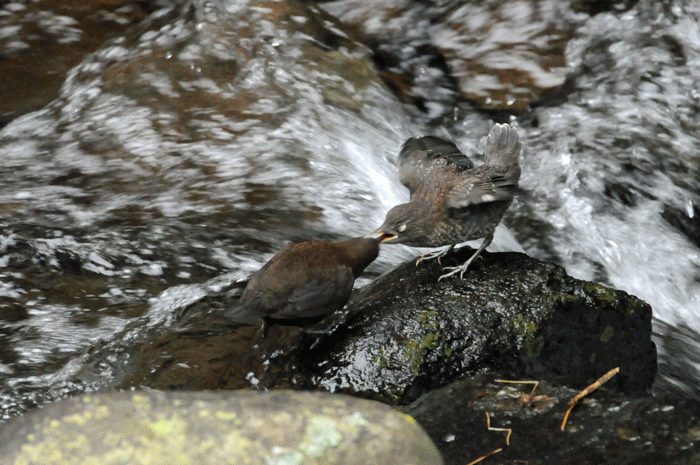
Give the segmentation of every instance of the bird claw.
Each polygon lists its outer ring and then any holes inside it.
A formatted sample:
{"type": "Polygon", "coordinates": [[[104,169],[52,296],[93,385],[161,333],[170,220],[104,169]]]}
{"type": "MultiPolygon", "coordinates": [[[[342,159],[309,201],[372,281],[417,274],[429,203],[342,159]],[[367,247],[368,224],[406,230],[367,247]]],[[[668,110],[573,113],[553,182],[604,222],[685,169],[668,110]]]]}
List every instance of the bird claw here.
{"type": "Polygon", "coordinates": [[[437,258],[438,263],[441,265],[441,259],[444,254],[444,252],[430,252],[432,253],[427,253],[422,255],[416,262],[416,266],[418,266],[421,262],[437,258]]]}
{"type": "Polygon", "coordinates": [[[481,249],[469,258],[466,262],[459,266],[451,267],[444,267],[442,271],[449,270],[453,270],[448,273],[442,275],[438,278],[438,282],[443,279],[454,275],[458,273],[461,281],[464,274],[472,261],[478,258],[480,259],[482,258],[480,255],[481,249]]]}
{"type": "Polygon", "coordinates": [[[448,273],[442,275],[438,278],[438,282],[443,279],[454,275],[458,273],[459,273],[460,280],[463,279],[464,274],[467,269],[469,263],[465,263],[464,265],[452,267],[445,267],[444,266],[443,271],[448,270],[453,270],[448,273]]]}
{"type": "Polygon", "coordinates": [[[441,265],[441,258],[447,254],[451,251],[453,247],[448,247],[447,249],[437,252],[430,252],[422,255],[416,262],[417,267],[421,262],[437,258],[438,264],[441,265]]]}

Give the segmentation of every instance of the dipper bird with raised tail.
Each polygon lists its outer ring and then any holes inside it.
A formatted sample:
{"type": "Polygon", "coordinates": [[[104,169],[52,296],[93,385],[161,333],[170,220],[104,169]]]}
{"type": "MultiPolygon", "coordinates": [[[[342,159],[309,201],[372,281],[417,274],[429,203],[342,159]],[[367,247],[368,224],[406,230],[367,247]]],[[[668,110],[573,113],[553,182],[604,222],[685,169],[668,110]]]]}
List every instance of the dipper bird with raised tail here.
{"type": "Polygon", "coordinates": [[[417,247],[431,247],[448,246],[445,250],[424,255],[415,263],[434,258],[439,259],[460,243],[484,237],[483,244],[462,266],[443,268],[451,271],[440,276],[438,281],[458,273],[461,279],[471,262],[491,243],[495,229],[511,202],[518,184],[521,171],[521,143],[516,129],[506,124],[495,124],[487,138],[484,164],[478,167],[451,142],[432,136],[408,139],[403,145],[399,155],[398,166],[399,180],[410,190],[410,202],[393,207],[387,214],[384,223],[374,232],[387,244],[404,244],[417,247]]]}
{"type": "Polygon", "coordinates": [[[260,270],[253,274],[244,291],[238,304],[224,313],[225,317],[235,323],[252,324],[260,321],[302,325],[319,320],[337,310],[342,309],[349,299],[355,280],[378,255],[380,238],[353,238],[346,240],[332,243],[321,241],[298,243],[281,250],[270,259],[260,270]]]}

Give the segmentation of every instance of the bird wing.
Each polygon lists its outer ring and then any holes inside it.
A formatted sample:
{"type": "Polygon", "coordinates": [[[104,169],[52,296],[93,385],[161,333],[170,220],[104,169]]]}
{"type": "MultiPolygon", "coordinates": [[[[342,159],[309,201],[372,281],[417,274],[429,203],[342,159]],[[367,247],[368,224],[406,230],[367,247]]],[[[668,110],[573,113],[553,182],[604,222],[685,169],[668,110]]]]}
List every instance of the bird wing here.
{"type": "Polygon", "coordinates": [[[408,188],[411,195],[417,190],[428,183],[430,178],[438,170],[448,165],[454,165],[455,171],[463,171],[474,167],[473,162],[456,147],[453,143],[434,136],[425,136],[420,138],[410,138],[402,146],[398,160],[398,172],[400,182],[408,188]]]}
{"type": "Polygon", "coordinates": [[[512,199],[518,186],[518,182],[521,170],[517,164],[504,167],[493,167],[481,166],[472,170],[459,181],[448,193],[445,200],[448,208],[459,209],[472,205],[512,199]]]}
{"type": "Polygon", "coordinates": [[[351,268],[347,267],[339,271],[334,269],[332,273],[326,273],[317,277],[320,279],[309,279],[302,285],[294,289],[285,307],[276,313],[270,316],[277,319],[292,318],[310,318],[321,317],[331,313],[345,305],[351,293],[355,279],[351,268]]]}

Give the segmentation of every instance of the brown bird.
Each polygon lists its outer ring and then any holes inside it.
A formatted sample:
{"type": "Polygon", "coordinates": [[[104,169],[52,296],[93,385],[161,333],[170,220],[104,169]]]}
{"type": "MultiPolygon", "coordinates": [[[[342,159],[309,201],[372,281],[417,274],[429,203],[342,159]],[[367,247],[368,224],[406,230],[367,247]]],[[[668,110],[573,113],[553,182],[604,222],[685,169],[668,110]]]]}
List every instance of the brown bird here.
{"type": "Polygon", "coordinates": [[[383,243],[396,244],[400,243],[417,247],[431,247],[448,246],[445,250],[424,255],[415,263],[434,258],[439,260],[459,243],[484,238],[483,244],[462,266],[443,268],[451,271],[440,276],[438,281],[458,273],[461,279],[468,266],[492,242],[494,230],[512,201],[521,173],[521,143],[516,129],[506,125],[495,124],[487,139],[484,164],[478,167],[452,143],[434,136],[407,139],[400,152],[398,162],[399,180],[410,190],[410,202],[393,207],[388,213],[384,223],[376,231],[383,243]]]}
{"type": "Polygon", "coordinates": [[[323,241],[307,242],[292,245],[281,250],[270,259],[260,270],[254,273],[244,290],[238,305],[228,310],[223,316],[237,323],[252,324],[260,321],[302,325],[319,320],[337,310],[342,309],[349,299],[355,280],[369,264],[375,260],[378,255],[380,238],[354,238],[343,241],[331,243],[323,241]]]}

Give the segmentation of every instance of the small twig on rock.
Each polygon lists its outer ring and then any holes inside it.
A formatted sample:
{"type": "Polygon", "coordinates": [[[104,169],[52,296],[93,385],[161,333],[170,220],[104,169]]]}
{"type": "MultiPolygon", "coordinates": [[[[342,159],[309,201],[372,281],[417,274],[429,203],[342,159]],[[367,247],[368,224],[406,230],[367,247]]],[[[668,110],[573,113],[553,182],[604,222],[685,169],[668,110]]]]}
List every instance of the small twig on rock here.
{"type": "Polygon", "coordinates": [[[490,456],[502,451],[502,448],[498,448],[479,458],[473,461],[466,465],[473,465],[482,461],[490,456]]]}
{"type": "Polygon", "coordinates": [[[538,386],[540,381],[530,381],[510,380],[496,379],[493,381],[502,383],[525,384],[532,384],[534,385],[530,394],[521,394],[521,402],[529,406],[531,404],[535,402],[547,400],[551,399],[546,395],[538,396],[534,396],[534,393],[538,386]]]}
{"type": "Polygon", "coordinates": [[[516,380],[512,380],[494,379],[495,382],[507,383],[520,384],[533,384],[533,388],[530,394],[530,396],[532,396],[538,386],[540,381],[528,381],[516,380]]]}
{"type": "MultiPolygon", "coordinates": [[[[485,411],[487,420],[487,429],[491,431],[502,431],[507,432],[506,441],[506,445],[510,445],[509,441],[512,433],[512,429],[508,428],[503,428],[491,427],[490,422],[490,414],[485,411]]],[[[482,461],[490,456],[500,452],[504,449],[498,448],[479,458],[466,465],[473,465],[482,461]]],[[[514,381],[494,380],[500,382],[527,383],[534,383],[531,381],[514,381]]],[[[538,382],[534,382],[535,386],[532,392],[536,389],[538,382]]],[[[483,395],[479,397],[480,399],[483,395]]]]}
{"type": "Polygon", "coordinates": [[[568,418],[569,414],[574,407],[581,399],[595,390],[601,385],[607,381],[619,372],[619,367],[616,367],[608,372],[586,388],[577,395],[572,399],[571,404],[565,415],[564,419],[561,426],[561,430],[564,431],[568,418]]]}
{"type": "Polygon", "coordinates": [[[507,431],[506,444],[509,445],[509,441],[512,431],[512,429],[508,428],[503,428],[491,427],[490,424],[490,416],[488,412],[486,412],[487,422],[487,429],[491,431],[507,431]]]}

